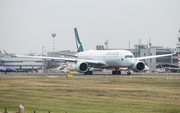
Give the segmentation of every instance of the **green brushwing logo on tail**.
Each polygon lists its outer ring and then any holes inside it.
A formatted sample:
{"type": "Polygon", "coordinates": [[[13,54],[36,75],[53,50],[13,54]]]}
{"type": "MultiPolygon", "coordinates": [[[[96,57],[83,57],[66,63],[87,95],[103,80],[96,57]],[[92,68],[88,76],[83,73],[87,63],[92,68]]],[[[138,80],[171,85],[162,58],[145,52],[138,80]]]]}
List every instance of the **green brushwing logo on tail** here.
{"type": "Polygon", "coordinates": [[[75,36],[77,49],[77,52],[81,52],[84,51],[82,44],[80,41],[79,36],[77,30],[77,28],[74,28],[75,36]]]}

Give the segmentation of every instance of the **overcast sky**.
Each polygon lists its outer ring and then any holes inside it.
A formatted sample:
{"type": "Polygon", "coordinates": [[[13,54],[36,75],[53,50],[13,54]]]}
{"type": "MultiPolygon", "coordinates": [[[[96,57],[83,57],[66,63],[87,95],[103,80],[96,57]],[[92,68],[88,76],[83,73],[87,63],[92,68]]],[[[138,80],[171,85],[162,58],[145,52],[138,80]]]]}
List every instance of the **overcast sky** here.
{"type": "Polygon", "coordinates": [[[109,48],[129,48],[129,40],[131,49],[134,49],[134,44],[138,44],[138,42],[141,38],[142,44],[146,44],[150,37],[153,46],[159,46],[175,48],[177,40],[177,35],[179,35],[178,29],[180,28],[180,0],[0,0],[0,48],[5,50],[10,53],[23,54],[32,52],[37,53],[42,53],[42,46],[46,46],[45,47],[47,51],[53,51],[53,39],[51,33],[56,33],[56,50],[72,50],[76,51],[75,39],[74,32],[74,28],[77,28],[82,43],[85,50],[92,49],[96,49],[96,45],[104,45],[106,38],[109,42],[109,48]]]}

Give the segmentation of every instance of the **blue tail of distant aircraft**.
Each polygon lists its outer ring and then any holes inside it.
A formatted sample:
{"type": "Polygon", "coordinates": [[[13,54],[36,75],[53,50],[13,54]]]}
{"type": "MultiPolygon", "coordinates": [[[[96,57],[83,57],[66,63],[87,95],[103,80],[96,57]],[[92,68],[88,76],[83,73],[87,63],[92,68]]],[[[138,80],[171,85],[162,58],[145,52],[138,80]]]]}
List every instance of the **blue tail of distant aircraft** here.
{"type": "Polygon", "coordinates": [[[83,48],[82,43],[80,41],[79,36],[77,30],[77,28],[74,28],[75,36],[77,49],[77,52],[81,52],[84,51],[83,48]]]}

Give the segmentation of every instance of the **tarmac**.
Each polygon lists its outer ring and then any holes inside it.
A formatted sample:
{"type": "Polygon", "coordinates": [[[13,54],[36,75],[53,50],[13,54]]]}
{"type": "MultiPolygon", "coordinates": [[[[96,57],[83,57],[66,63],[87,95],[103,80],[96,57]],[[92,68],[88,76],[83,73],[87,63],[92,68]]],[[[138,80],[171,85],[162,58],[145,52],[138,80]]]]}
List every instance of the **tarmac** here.
{"type": "Polygon", "coordinates": [[[178,72],[177,74],[175,73],[171,74],[173,73],[165,73],[167,74],[161,73],[137,73],[129,75],[125,74],[118,75],[114,75],[105,73],[95,73],[92,75],[85,75],[81,73],[11,73],[3,74],[5,73],[0,73],[0,78],[14,78],[29,77],[67,77],[67,76],[71,77],[75,77],[79,78],[83,77],[88,78],[96,78],[111,77],[180,77],[180,75],[178,72]]]}

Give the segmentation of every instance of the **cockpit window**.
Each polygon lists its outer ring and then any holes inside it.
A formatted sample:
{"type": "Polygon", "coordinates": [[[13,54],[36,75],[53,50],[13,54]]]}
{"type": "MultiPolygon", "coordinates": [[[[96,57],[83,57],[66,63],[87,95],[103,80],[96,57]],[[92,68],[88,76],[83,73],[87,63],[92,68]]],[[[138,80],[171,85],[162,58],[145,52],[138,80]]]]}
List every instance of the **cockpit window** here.
{"type": "Polygon", "coordinates": [[[133,55],[126,55],[125,58],[133,58],[133,55]]]}

